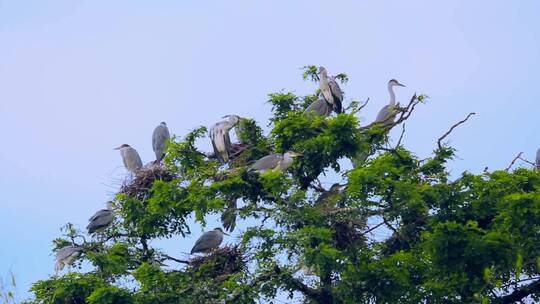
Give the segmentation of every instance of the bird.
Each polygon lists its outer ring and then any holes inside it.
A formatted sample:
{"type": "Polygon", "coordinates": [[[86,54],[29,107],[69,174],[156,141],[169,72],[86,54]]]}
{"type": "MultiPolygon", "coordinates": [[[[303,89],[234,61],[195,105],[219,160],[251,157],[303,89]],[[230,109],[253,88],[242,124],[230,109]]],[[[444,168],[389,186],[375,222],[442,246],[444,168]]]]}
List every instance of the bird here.
{"type": "Polygon", "coordinates": [[[126,169],[132,173],[136,173],[138,170],[142,168],[142,162],[140,157],[137,151],[133,148],[127,144],[124,144],[114,149],[116,150],[120,150],[120,154],[121,154],[126,169]]]}
{"type": "Polygon", "coordinates": [[[165,122],[162,122],[154,129],[152,137],[152,146],[156,156],[156,162],[160,162],[164,158],[167,147],[168,142],[170,139],[170,134],[167,126],[165,122]]]}
{"type": "Polygon", "coordinates": [[[406,87],[395,79],[391,79],[388,83],[388,90],[390,95],[390,99],[389,104],[385,105],[379,112],[376,118],[375,122],[382,122],[385,126],[393,123],[394,121],[396,102],[395,94],[392,88],[396,86],[406,87]]]}
{"type": "Polygon", "coordinates": [[[240,117],[236,115],[226,115],[224,120],[217,123],[212,127],[209,133],[212,144],[214,150],[214,154],[217,158],[222,164],[229,162],[229,153],[231,148],[231,144],[230,140],[229,131],[239,123],[240,117]]]}
{"type": "Polygon", "coordinates": [[[227,206],[225,210],[223,212],[221,216],[221,221],[223,226],[225,230],[231,232],[234,230],[236,223],[237,202],[237,198],[232,197],[234,198],[227,199],[227,206]]]}
{"type": "Polygon", "coordinates": [[[334,207],[337,199],[341,193],[341,191],[344,187],[345,186],[338,184],[340,183],[336,183],[331,186],[329,190],[325,191],[321,194],[320,195],[315,202],[314,205],[318,205],[320,206],[325,205],[329,207],[334,207]]]}
{"type": "Polygon", "coordinates": [[[79,246],[70,245],[60,248],[56,253],[55,273],[57,274],[67,265],[71,265],[80,254],[83,248],[79,246]]]}
{"type": "Polygon", "coordinates": [[[223,240],[223,235],[230,235],[226,233],[220,228],[215,228],[215,229],[204,233],[196,242],[191,251],[191,254],[198,253],[208,253],[215,249],[217,249],[223,240]]]}
{"type": "Polygon", "coordinates": [[[263,157],[256,161],[253,165],[249,167],[248,172],[264,173],[271,170],[275,170],[284,171],[291,166],[293,162],[295,157],[303,156],[303,154],[291,151],[288,151],[283,154],[275,153],[277,154],[271,154],[263,157]]]}
{"type": "Polygon", "coordinates": [[[310,113],[314,113],[321,116],[326,116],[330,115],[333,109],[332,108],[324,99],[318,99],[310,104],[305,110],[304,113],[306,114],[310,113]]]}
{"type": "Polygon", "coordinates": [[[318,70],[319,80],[319,86],[325,100],[331,106],[334,111],[338,114],[342,113],[342,109],[343,93],[336,81],[334,77],[328,77],[327,72],[325,68],[321,66],[318,70]]]}
{"type": "Polygon", "coordinates": [[[114,205],[112,201],[108,201],[106,209],[102,209],[98,211],[89,219],[89,223],[90,222],[86,228],[88,229],[88,233],[91,234],[95,232],[106,228],[111,225],[115,218],[115,213],[113,210],[114,205]]]}
{"type": "Polygon", "coordinates": [[[537,151],[536,155],[536,159],[535,163],[537,171],[538,170],[540,170],[540,147],[537,151]]]}

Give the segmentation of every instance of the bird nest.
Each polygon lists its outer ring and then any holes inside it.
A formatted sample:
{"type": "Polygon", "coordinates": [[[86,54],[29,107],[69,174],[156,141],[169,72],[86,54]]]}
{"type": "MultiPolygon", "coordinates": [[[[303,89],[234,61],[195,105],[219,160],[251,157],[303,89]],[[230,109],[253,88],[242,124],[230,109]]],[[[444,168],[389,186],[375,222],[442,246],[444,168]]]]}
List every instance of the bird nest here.
{"type": "Polygon", "coordinates": [[[189,269],[193,272],[203,277],[219,279],[224,279],[229,275],[243,271],[246,266],[246,259],[242,250],[237,246],[224,246],[226,247],[216,249],[209,254],[204,256],[198,256],[189,261],[189,269]]]}
{"type": "Polygon", "coordinates": [[[366,224],[365,220],[359,219],[338,219],[334,218],[330,220],[330,224],[334,229],[334,240],[338,249],[344,249],[355,243],[360,240],[364,239],[364,233],[362,232],[366,229],[366,224]]]}
{"type": "Polygon", "coordinates": [[[152,164],[144,167],[136,173],[133,179],[127,180],[124,183],[121,187],[120,192],[125,194],[129,196],[141,199],[147,196],[155,180],[169,181],[173,180],[175,176],[162,164],[152,164]]]}

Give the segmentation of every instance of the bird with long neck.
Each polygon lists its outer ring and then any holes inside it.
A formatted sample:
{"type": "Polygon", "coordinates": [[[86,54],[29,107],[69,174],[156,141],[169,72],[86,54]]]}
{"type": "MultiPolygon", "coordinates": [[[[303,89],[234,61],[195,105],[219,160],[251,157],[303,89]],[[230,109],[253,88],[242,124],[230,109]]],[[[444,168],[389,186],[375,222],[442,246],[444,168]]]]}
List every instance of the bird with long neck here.
{"type": "Polygon", "coordinates": [[[318,70],[319,80],[319,86],[322,94],[326,102],[331,106],[334,111],[338,114],[342,113],[342,109],[343,93],[341,89],[337,83],[334,77],[328,77],[327,72],[325,68],[321,66],[318,70]]]}
{"type": "Polygon", "coordinates": [[[388,104],[383,107],[379,112],[376,119],[376,122],[381,122],[385,125],[389,125],[389,124],[393,123],[396,104],[396,98],[395,93],[393,88],[396,86],[406,87],[395,79],[391,79],[388,83],[388,91],[390,96],[390,100],[388,104]]]}

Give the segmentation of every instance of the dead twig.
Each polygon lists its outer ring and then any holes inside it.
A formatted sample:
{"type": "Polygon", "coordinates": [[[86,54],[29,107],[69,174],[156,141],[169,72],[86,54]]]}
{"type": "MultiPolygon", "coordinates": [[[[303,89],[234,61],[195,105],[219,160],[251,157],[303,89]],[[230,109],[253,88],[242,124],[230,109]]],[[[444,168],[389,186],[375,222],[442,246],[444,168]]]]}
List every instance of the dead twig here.
{"type": "Polygon", "coordinates": [[[477,114],[473,112],[472,112],[468,114],[466,118],[453,125],[448,131],[439,138],[437,143],[440,150],[441,148],[442,150],[442,140],[443,140],[458,126],[462,124],[468,120],[471,116],[477,114]]]}
{"type": "Polygon", "coordinates": [[[402,131],[398,141],[394,149],[400,146],[402,140],[405,132],[405,123],[403,123],[402,126],[402,131]]]}
{"type": "Polygon", "coordinates": [[[524,152],[520,152],[511,162],[507,168],[504,170],[508,172],[517,160],[521,158],[521,156],[523,153],[524,152]]]}

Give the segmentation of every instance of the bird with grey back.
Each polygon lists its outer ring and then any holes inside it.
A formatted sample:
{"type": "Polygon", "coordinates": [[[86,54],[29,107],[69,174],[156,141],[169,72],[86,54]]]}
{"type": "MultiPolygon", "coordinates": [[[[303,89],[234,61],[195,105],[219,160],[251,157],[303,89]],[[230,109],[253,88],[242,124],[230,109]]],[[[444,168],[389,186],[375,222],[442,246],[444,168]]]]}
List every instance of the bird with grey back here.
{"type": "Polygon", "coordinates": [[[221,216],[221,219],[222,225],[226,231],[232,232],[234,229],[236,224],[237,210],[237,198],[234,197],[232,198],[227,199],[227,205],[221,216]]]}
{"type": "Polygon", "coordinates": [[[345,186],[338,184],[340,183],[334,183],[330,188],[330,189],[321,193],[315,202],[314,205],[322,206],[323,205],[330,207],[335,207],[336,202],[342,192],[343,187],[345,186]]]}
{"type": "Polygon", "coordinates": [[[204,233],[196,242],[191,251],[191,254],[198,253],[208,253],[218,248],[221,243],[222,243],[223,239],[223,235],[229,235],[220,228],[215,228],[215,229],[204,233]]]}
{"type": "Polygon", "coordinates": [[[342,109],[343,93],[337,82],[335,81],[335,77],[328,77],[327,72],[325,68],[321,66],[318,70],[319,82],[319,87],[323,96],[327,103],[331,106],[334,111],[338,114],[342,113],[342,109]]]}
{"type": "Polygon", "coordinates": [[[209,133],[213,148],[215,157],[223,164],[229,162],[229,155],[231,148],[231,143],[230,138],[229,131],[239,123],[240,117],[236,115],[228,115],[226,116],[222,117],[226,119],[217,123],[211,128],[209,133]]]}
{"type": "Polygon", "coordinates": [[[397,87],[395,86],[406,87],[395,79],[391,79],[388,83],[388,91],[390,95],[390,99],[389,103],[382,108],[379,112],[376,118],[375,122],[382,122],[385,126],[393,123],[396,113],[396,99],[393,87],[397,87]]]}
{"type": "Polygon", "coordinates": [[[537,151],[536,156],[536,160],[535,162],[537,171],[538,170],[540,170],[540,147],[537,151]]]}
{"type": "Polygon", "coordinates": [[[249,167],[248,172],[264,173],[268,171],[274,170],[285,171],[293,164],[294,158],[301,156],[303,154],[291,151],[288,151],[282,154],[277,153],[265,156],[256,161],[254,164],[249,167]]]}
{"type": "Polygon", "coordinates": [[[332,111],[332,107],[323,99],[318,99],[310,104],[305,110],[304,112],[305,114],[314,113],[321,116],[326,116],[330,115],[332,111]]]}
{"type": "Polygon", "coordinates": [[[87,228],[89,234],[105,229],[113,223],[115,219],[115,213],[113,210],[113,202],[109,201],[106,209],[102,209],[98,211],[89,219],[89,223],[86,228],[87,228]]]}
{"type": "Polygon", "coordinates": [[[56,253],[55,273],[58,274],[58,272],[62,271],[65,266],[67,265],[71,265],[77,258],[80,254],[83,248],[79,246],[69,245],[71,246],[66,246],[59,249],[56,253]]]}
{"type": "Polygon", "coordinates": [[[154,129],[152,137],[152,145],[156,158],[156,162],[160,162],[164,158],[168,143],[170,139],[170,134],[167,126],[165,122],[162,122],[154,129]]]}
{"type": "Polygon", "coordinates": [[[137,173],[142,167],[142,162],[140,157],[137,151],[133,148],[127,144],[124,144],[114,149],[119,150],[125,167],[126,167],[126,169],[132,173],[137,173]]]}

